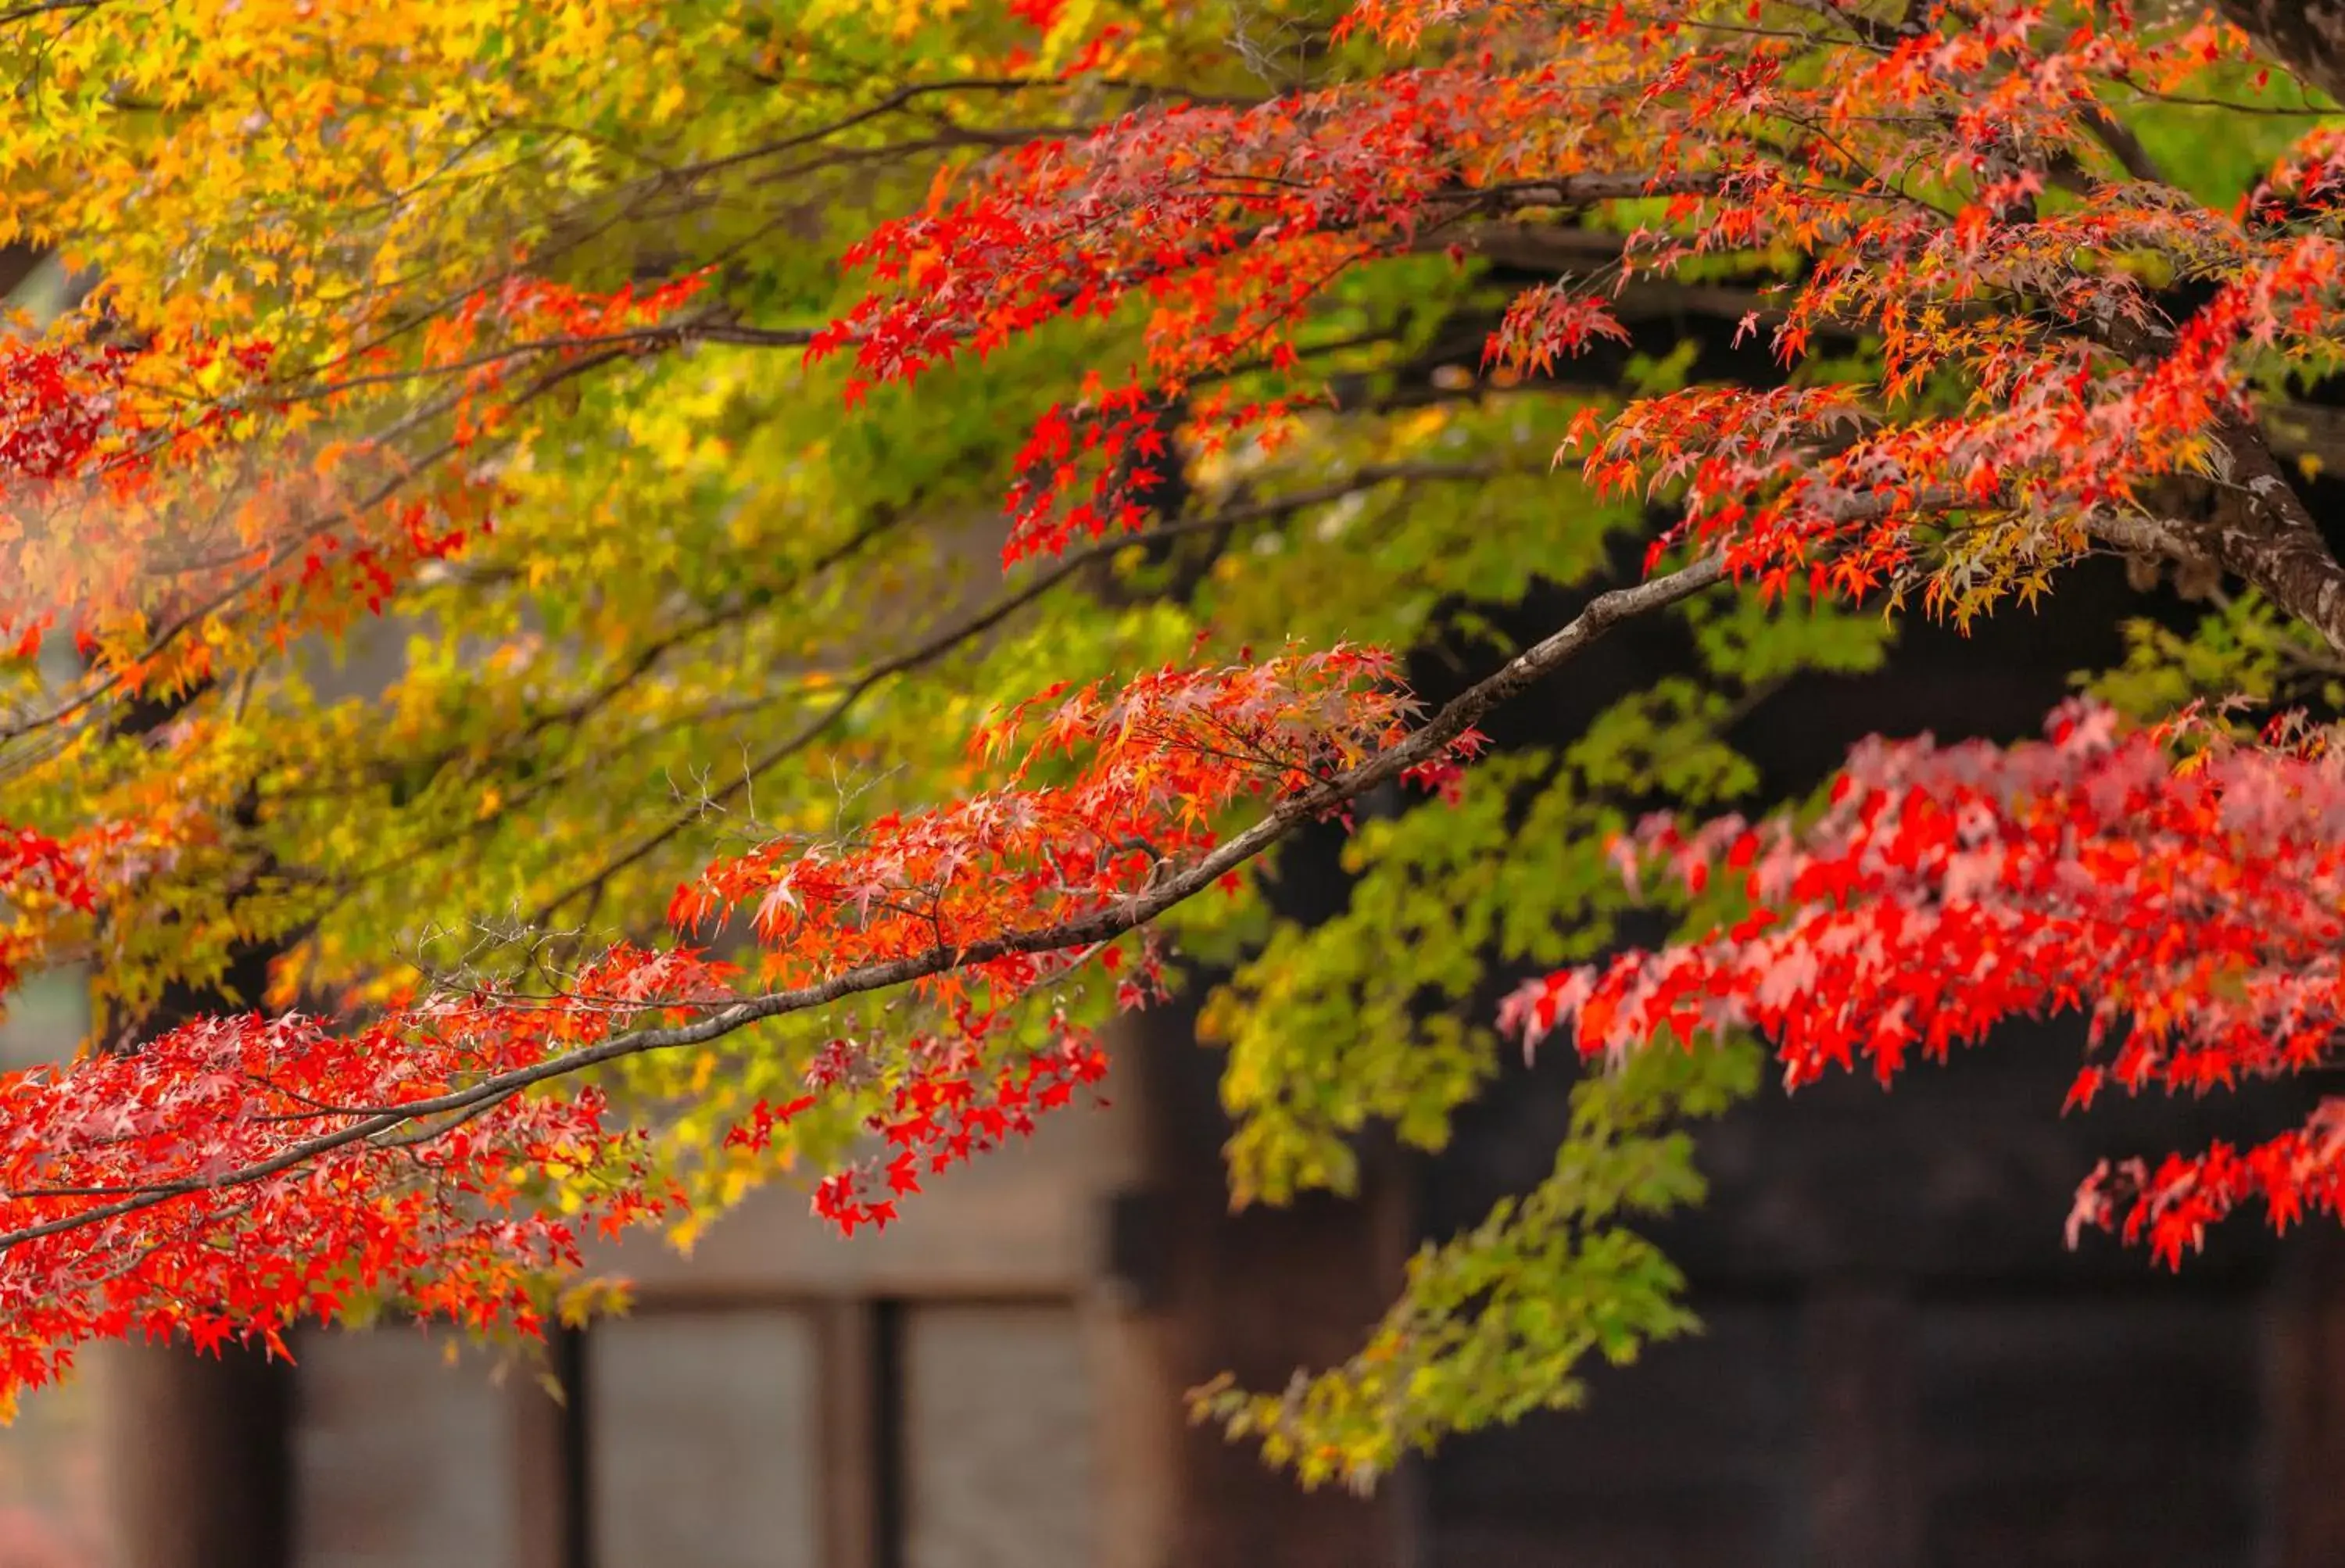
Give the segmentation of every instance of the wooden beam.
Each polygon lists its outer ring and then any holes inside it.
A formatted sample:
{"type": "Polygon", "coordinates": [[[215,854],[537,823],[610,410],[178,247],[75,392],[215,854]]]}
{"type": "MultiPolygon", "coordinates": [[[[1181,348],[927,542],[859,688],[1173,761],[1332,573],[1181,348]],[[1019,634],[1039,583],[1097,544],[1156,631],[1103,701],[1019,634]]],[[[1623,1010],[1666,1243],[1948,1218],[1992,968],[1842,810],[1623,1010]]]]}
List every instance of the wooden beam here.
{"type": "Polygon", "coordinates": [[[895,1458],[882,1450],[892,1445],[879,1403],[884,1394],[879,1310],[872,1302],[841,1298],[815,1308],[821,1354],[819,1486],[822,1503],[822,1559],[827,1568],[889,1568],[880,1561],[887,1470],[895,1458]]]}

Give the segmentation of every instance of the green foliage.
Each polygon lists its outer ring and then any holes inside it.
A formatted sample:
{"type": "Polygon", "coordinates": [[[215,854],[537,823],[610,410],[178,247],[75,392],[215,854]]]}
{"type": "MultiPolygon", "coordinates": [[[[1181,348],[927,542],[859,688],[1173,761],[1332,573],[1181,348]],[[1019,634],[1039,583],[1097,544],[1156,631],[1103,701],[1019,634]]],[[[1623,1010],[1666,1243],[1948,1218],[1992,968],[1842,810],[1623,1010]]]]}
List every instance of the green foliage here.
{"type": "Polygon", "coordinates": [[[2128,621],[2125,627],[2126,657],[2119,667],[2077,677],[2082,688],[2137,719],[2153,723],[2193,703],[2220,704],[2238,697],[2258,706],[2313,701],[2333,712],[2345,706],[2345,673],[2321,639],[2300,623],[2277,613],[2263,597],[2250,591],[2224,600],[2183,630],[2145,617],[2128,621]]]}
{"type": "Polygon", "coordinates": [[[1356,1355],[1336,1369],[1298,1376],[1278,1394],[1244,1394],[1220,1381],[1195,1395],[1195,1413],[1259,1444],[1271,1463],[1291,1466],[1307,1487],[1336,1480],[1365,1488],[1413,1450],[1429,1450],[1448,1435],[1579,1403],[1586,1390],[1577,1370],[1590,1354],[1619,1366],[1633,1361],[1644,1345],[1691,1332],[1698,1325],[1681,1300],[1684,1279],[1650,1242],[1628,1227],[1699,1201],[1703,1193],[1687,1124],[1716,1115],[1755,1089],[1762,1053],[1750,1044],[1646,1052],[1574,1086],[1570,1123],[1549,1174],[1522,1197],[1502,1200],[1475,1229],[1416,1254],[1401,1296],[1356,1355]]]}

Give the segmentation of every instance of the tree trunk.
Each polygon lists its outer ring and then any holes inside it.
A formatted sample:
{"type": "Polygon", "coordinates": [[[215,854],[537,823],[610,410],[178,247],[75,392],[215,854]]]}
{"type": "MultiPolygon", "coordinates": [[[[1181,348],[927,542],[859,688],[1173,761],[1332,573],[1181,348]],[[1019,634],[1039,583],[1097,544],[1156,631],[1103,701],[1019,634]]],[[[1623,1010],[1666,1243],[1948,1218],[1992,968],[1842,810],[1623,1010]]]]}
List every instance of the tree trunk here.
{"type": "MultiPolygon", "coordinates": [[[[199,1356],[182,1341],[108,1347],[105,1458],[115,1499],[119,1568],[288,1568],[291,1560],[291,1468],[288,1446],[294,1387],[293,1368],[256,1348],[228,1345],[218,1357],[199,1356]]],[[[224,981],[228,994],[206,994],[173,986],[152,1013],[127,1027],[121,1043],[128,1048],[180,1021],[251,1005],[262,993],[275,949],[247,947],[232,952],[224,981]]]]}
{"type": "Polygon", "coordinates": [[[2254,37],[2259,46],[2307,85],[2316,87],[2334,98],[2345,102],[2345,0],[2221,0],[2222,13],[2254,37]]]}

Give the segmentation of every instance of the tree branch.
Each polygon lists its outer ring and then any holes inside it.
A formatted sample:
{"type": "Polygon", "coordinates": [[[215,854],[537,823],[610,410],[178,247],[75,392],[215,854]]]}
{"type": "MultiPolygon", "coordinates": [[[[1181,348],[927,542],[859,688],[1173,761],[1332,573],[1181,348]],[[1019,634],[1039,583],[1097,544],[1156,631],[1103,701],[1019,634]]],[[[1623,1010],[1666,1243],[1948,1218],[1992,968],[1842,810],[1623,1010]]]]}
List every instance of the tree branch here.
{"type": "MultiPolygon", "coordinates": [[[[870,665],[851,677],[822,710],[781,740],[747,761],[738,775],[708,797],[706,804],[723,806],[738,798],[756,779],[806,749],[887,679],[923,667],[993,629],[1092,565],[1135,546],[1278,518],[1389,483],[1460,481],[1489,478],[1495,471],[1487,464],[1400,463],[1364,467],[1336,482],[1175,522],[1134,534],[1112,536],[1072,552],[986,607],[907,648],[870,665]]],[[[615,875],[653,854],[681,832],[691,818],[680,816],[644,838],[595,871],[534,911],[530,924],[543,926],[572,902],[594,892],[615,875]]]]}
{"type": "Polygon", "coordinates": [[[0,1251],[35,1239],[114,1220],[198,1192],[212,1192],[259,1183],[351,1144],[393,1136],[424,1118],[471,1113],[544,1083],[628,1057],[706,1044],[764,1022],[1000,958],[1090,948],[1128,933],[1212,887],[1301,828],[1443,753],[1482,718],[1575,657],[1619,625],[1690,598],[1724,579],[1723,564],[1710,556],[1675,572],[1598,596],[1575,618],[1446,705],[1408,737],[1377,756],[1281,803],[1253,826],[1182,868],[1165,870],[1130,899],[1046,927],[1005,934],[960,947],[941,946],[838,973],[807,985],[742,999],[691,1023],[636,1031],[483,1080],[467,1088],[390,1108],[289,1146],[275,1156],[214,1176],[161,1184],[120,1200],[0,1235],[0,1251]]]}
{"type": "Polygon", "coordinates": [[[2221,14],[2249,34],[2259,46],[2300,80],[2345,101],[2345,0],[2219,0],[2221,14]]]}
{"type": "Polygon", "coordinates": [[[2185,536],[2194,549],[2264,593],[2275,605],[2320,633],[2332,648],[2345,652],[2345,571],[2282,472],[2260,430],[2245,422],[2227,421],[2213,432],[2228,469],[2215,489],[2216,504],[2204,516],[2190,521],[2185,536]]]}

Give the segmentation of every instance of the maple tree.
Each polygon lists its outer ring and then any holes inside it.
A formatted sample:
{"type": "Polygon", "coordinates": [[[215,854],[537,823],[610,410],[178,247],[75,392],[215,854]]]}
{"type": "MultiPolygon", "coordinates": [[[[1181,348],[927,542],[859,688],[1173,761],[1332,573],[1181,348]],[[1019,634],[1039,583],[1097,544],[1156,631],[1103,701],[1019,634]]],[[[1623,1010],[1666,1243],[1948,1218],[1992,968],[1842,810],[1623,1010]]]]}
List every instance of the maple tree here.
{"type": "MultiPolygon", "coordinates": [[[[1794,1084],[1861,1064],[1886,1078],[2015,1017],[2077,1011],[2093,1032],[2075,1095],[2233,1088],[2324,1064],[2345,996],[2334,952],[2345,790],[2334,740],[2345,578],[2307,503],[2345,292],[2345,146],[2311,100],[2340,70],[2310,7],[1671,0],[1362,0],[1356,5],[529,3],[393,7],[316,0],[92,1],[0,15],[0,53],[29,107],[0,130],[0,233],[92,282],[0,347],[5,636],[0,982],[85,965],[99,1019],[76,1062],[0,1079],[0,1386],[38,1387],[94,1338],[270,1345],[299,1322],[390,1308],[523,1339],[570,1311],[586,1238],[646,1222],[688,1236],[758,1182],[802,1179],[817,1214],[853,1232],[1101,1080],[1108,1021],[1209,964],[1240,1199],[1353,1183],[1352,1135],[1372,1122],[1436,1149],[1502,1048],[1562,1032],[1592,1063],[1549,1177],[1417,1262],[1356,1359],[1270,1395],[1209,1388],[1199,1407],[1310,1481],[1369,1478],[1445,1433],[1573,1399],[1575,1364],[1685,1329],[1680,1279],[1634,1224],[1700,1196],[1686,1126],[1751,1090],[1761,1040],[1794,1084]],[[1870,742],[1812,808],[1753,824],[1733,720],[1790,676],[1879,667],[1903,609],[1966,625],[2107,551],[2211,605],[2195,627],[2137,626],[2132,657],[2022,747],[1870,742]],[[1623,698],[1564,749],[1488,748],[1479,726],[1628,620],[1690,626],[1696,664],[1623,698]],[[1350,905],[1316,924],[1282,916],[1262,875],[1281,843],[1331,823],[1345,830],[1350,905]],[[1546,583],[1582,590],[1578,611],[1489,663],[1490,616],[1546,583]],[[1406,655],[1464,646],[1486,671],[1441,705],[1407,694],[1406,655]],[[1682,919],[1677,942],[1597,962],[1643,901],[1682,919]],[[374,689],[329,667],[388,626],[405,640],[374,689]],[[1501,1012],[1474,1001],[1487,979],[1529,976],[1501,1012]],[[1733,358],[1706,361],[1686,316],[1711,321],[1733,358]]],[[[2337,1207],[2345,1141],[2331,1110],[2279,1138],[2105,1166],[2074,1212],[2175,1263],[2243,1207],[2283,1223],[2337,1207]]]]}

